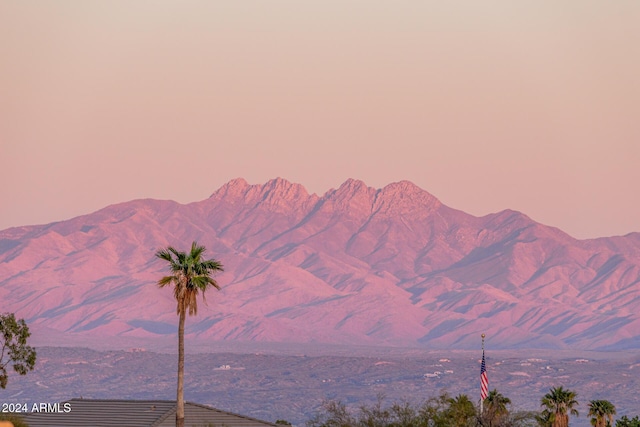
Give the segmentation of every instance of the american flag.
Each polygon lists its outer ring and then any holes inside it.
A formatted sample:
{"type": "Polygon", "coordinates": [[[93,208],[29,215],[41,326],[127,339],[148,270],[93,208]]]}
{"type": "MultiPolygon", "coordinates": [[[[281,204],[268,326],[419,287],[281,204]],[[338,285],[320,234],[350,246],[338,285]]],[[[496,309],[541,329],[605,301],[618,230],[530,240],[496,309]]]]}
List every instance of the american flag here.
{"type": "Polygon", "coordinates": [[[484,348],[483,348],[481,368],[480,378],[481,386],[481,401],[483,401],[487,398],[488,392],[488,376],[487,376],[485,360],[484,348]]]}

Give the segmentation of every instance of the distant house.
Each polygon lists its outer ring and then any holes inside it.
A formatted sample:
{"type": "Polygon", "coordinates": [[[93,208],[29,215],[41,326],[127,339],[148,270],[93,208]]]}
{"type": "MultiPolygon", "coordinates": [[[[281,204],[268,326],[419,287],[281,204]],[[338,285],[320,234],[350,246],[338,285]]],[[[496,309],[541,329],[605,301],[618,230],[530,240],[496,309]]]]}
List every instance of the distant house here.
{"type": "MultiPolygon", "coordinates": [[[[59,405],[59,412],[32,412],[23,417],[30,427],[175,427],[176,402],[163,400],[110,400],[72,399],[59,405]]],[[[276,424],[220,410],[204,405],[189,402],[185,402],[185,427],[272,427],[276,424]]]]}

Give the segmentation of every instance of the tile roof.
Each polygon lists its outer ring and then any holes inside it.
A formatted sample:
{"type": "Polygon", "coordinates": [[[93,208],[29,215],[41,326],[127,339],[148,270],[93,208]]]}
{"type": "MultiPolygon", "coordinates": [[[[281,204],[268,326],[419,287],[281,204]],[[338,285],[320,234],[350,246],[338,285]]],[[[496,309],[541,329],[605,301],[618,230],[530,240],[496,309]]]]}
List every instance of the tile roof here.
{"type": "MultiPolygon", "coordinates": [[[[164,427],[175,426],[175,401],[159,400],[116,400],[72,399],[63,403],[59,406],[64,410],[64,404],[69,403],[70,411],[65,413],[48,412],[34,412],[24,416],[25,421],[32,427],[164,427]]],[[[207,427],[211,425],[233,427],[272,427],[274,424],[249,417],[220,410],[207,406],[190,402],[185,402],[185,426],[207,427]]]]}

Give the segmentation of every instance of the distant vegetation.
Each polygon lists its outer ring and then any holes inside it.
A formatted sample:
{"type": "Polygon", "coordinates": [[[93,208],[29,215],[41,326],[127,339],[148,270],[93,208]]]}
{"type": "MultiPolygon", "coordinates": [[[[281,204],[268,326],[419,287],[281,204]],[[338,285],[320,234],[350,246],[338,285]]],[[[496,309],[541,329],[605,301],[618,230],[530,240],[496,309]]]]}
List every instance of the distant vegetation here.
{"type": "Polygon", "coordinates": [[[379,397],[377,402],[371,406],[361,406],[358,411],[350,411],[341,401],[326,401],[321,410],[312,419],[307,422],[307,427],[465,427],[487,427],[538,426],[535,412],[509,411],[510,401],[495,390],[485,401],[483,414],[479,412],[479,408],[464,394],[453,397],[446,392],[429,399],[421,405],[416,406],[406,402],[396,402],[389,406],[383,406],[383,398],[379,397]]]}
{"type": "MultiPolygon", "coordinates": [[[[389,406],[385,406],[383,396],[379,396],[377,402],[370,406],[362,405],[358,410],[352,411],[342,402],[333,400],[325,401],[321,409],[307,423],[307,427],[568,427],[570,416],[578,416],[576,393],[556,386],[541,398],[541,411],[511,411],[511,400],[494,389],[483,402],[483,410],[472,402],[467,395],[461,394],[454,397],[446,392],[441,393],[438,397],[433,397],[420,405],[413,405],[407,402],[395,402],[389,406]]],[[[616,412],[615,407],[611,402],[604,400],[591,400],[588,405],[591,424],[595,427],[613,427],[613,416],[616,412]]],[[[640,421],[638,415],[631,419],[624,416],[615,422],[615,427],[640,427],[640,421]]]]}

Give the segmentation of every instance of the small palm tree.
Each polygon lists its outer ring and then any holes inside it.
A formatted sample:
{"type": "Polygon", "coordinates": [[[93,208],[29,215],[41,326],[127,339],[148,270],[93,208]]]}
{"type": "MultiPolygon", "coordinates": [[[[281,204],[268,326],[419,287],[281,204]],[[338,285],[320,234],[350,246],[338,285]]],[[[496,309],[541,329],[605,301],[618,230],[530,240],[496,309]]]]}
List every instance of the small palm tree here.
{"type": "Polygon", "coordinates": [[[594,427],[609,427],[613,425],[613,417],[616,413],[616,409],[614,405],[610,402],[606,400],[591,400],[589,404],[589,411],[588,415],[592,416],[591,423],[594,427]]]}
{"type": "Polygon", "coordinates": [[[511,400],[500,393],[494,388],[483,401],[486,421],[487,420],[490,427],[496,424],[499,424],[501,420],[509,415],[509,411],[507,405],[511,404],[511,400]]]}
{"type": "Polygon", "coordinates": [[[545,409],[535,416],[535,419],[539,427],[552,427],[552,421],[551,421],[554,416],[554,415],[549,409],[545,409]]]}
{"type": "Polygon", "coordinates": [[[162,288],[168,285],[173,285],[174,294],[177,304],[177,313],[179,317],[178,340],[178,374],[176,420],[176,427],[184,427],[184,330],[186,314],[197,315],[197,297],[201,291],[204,300],[204,292],[211,287],[220,289],[219,285],[211,276],[216,272],[224,270],[222,264],[214,259],[204,260],[202,256],[206,250],[204,246],[199,245],[194,240],[189,253],[181,252],[170,246],[156,252],[156,257],[168,262],[169,264],[170,275],[162,277],[158,282],[158,286],[162,288]]]}
{"type": "Polygon", "coordinates": [[[459,427],[474,425],[476,410],[475,406],[466,394],[460,394],[454,398],[448,398],[447,403],[448,401],[449,406],[446,411],[446,416],[452,426],[453,425],[459,427]]]}
{"type": "Polygon", "coordinates": [[[570,390],[565,390],[562,386],[551,388],[550,390],[541,400],[541,404],[549,414],[549,420],[551,423],[552,427],[568,427],[569,419],[569,415],[579,416],[578,411],[574,408],[579,404],[576,400],[577,394],[570,390]]]}

